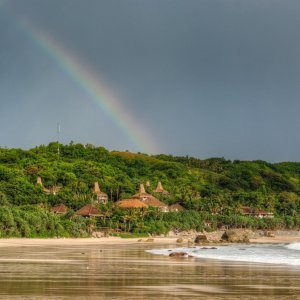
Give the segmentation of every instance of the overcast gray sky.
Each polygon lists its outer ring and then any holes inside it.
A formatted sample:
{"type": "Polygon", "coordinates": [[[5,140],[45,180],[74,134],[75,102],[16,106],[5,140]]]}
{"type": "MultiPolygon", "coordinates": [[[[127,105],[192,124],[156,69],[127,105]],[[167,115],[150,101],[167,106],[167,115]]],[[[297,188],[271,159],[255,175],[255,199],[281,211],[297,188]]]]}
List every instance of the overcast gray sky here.
{"type": "Polygon", "coordinates": [[[296,0],[128,0],[5,0],[0,2],[0,145],[11,147],[30,147],[56,140],[56,122],[61,122],[61,140],[66,143],[72,140],[83,143],[91,143],[113,149],[138,151],[143,150],[181,155],[191,155],[203,158],[220,156],[229,159],[261,159],[271,161],[300,161],[299,121],[300,101],[300,1],[296,0]],[[19,22],[26,19],[36,28],[46,33],[96,75],[102,85],[107,86],[116,96],[118,102],[129,111],[133,122],[145,136],[135,136],[139,141],[137,146],[129,137],[135,134],[135,128],[126,132],[91,97],[59,64],[48,52],[36,43],[19,22]],[[140,149],[147,139],[151,139],[152,149],[140,149]]]}

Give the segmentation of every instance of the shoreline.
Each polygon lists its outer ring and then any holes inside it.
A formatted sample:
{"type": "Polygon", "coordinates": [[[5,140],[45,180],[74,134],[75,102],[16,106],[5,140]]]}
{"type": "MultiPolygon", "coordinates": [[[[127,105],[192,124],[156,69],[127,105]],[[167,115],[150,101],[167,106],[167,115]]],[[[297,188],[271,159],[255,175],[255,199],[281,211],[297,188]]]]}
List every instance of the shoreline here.
{"type": "MultiPolygon", "coordinates": [[[[64,246],[93,245],[123,245],[146,244],[173,244],[179,247],[184,246],[188,243],[185,242],[181,243],[177,243],[177,237],[164,237],[142,238],[131,238],[109,237],[102,237],[100,238],[33,238],[6,238],[0,239],[0,247],[14,247],[47,246],[64,246]]],[[[250,239],[250,244],[274,244],[291,243],[295,243],[300,242],[300,236],[279,236],[277,237],[259,237],[250,239]]],[[[236,243],[205,243],[211,245],[234,244],[236,243]]]]}

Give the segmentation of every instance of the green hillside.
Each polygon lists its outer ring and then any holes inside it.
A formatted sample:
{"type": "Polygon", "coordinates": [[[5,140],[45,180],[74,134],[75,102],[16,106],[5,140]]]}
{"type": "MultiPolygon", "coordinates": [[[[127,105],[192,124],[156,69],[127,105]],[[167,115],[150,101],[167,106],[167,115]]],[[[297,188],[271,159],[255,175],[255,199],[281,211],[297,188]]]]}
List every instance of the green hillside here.
{"type": "Polygon", "coordinates": [[[203,220],[212,221],[212,229],[225,225],[231,227],[280,228],[298,228],[300,224],[300,163],[290,162],[273,164],[262,161],[231,161],[220,158],[214,158],[203,160],[191,157],[179,157],[167,155],[159,155],[151,156],[126,152],[109,151],[104,148],[78,144],[60,145],[60,155],[57,154],[57,143],[51,143],[47,146],[40,146],[29,150],[0,148],[0,236],[88,236],[92,229],[108,227],[136,233],[163,233],[173,228],[180,229],[204,229],[203,220]],[[141,214],[135,210],[125,211],[114,207],[113,203],[119,199],[128,198],[136,192],[139,184],[150,181],[149,194],[155,189],[160,180],[171,195],[156,196],[167,204],[179,203],[186,209],[182,212],[174,213],[162,213],[152,208],[141,214]],[[87,219],[79,217],[73,218],[72,213],[93,200],[92,186],[97,180],[100,184],[101,190],[109,195],[109,204],[99,207],[106,218],[97,218],[87,219]],[[276,215],[273,219],[260,219],[242,216],[239,209],[242,205],[265,210],[276,215]],[[61,186],[60,192],[55,195],[46,195],[36,181],[38,176],[42,177],[45,188],[55,185],[61,186]],[[50,212],[51,207],[61,203],[65,204],[71,211],[65,216],[61,217],[50,212]]]}

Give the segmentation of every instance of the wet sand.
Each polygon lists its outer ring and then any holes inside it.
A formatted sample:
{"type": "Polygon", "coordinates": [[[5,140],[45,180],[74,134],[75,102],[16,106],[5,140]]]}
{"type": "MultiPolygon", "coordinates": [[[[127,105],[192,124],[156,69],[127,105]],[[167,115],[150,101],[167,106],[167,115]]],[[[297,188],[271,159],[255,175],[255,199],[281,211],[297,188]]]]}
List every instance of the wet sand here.
{"type": "Polygon", "coordinates": [[[230,262],[189,258],[185,259],[178,259],[146,253],[145,250],[155,248],[172,248],[176,247],[175,239],[155,239],[155,243],[140,242],[136,239],[127,239],[110,238],[106,239],[10,239],[0,240],[0,299],[159,299],[222,299],[300,299],[300,267],[230,262]]]}

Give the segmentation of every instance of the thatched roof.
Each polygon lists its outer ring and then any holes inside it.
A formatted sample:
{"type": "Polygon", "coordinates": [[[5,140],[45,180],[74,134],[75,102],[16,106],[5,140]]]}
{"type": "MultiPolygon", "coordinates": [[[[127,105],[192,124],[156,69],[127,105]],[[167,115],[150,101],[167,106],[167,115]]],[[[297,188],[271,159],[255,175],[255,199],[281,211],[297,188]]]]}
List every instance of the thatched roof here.
{"type": "Polygon", "coordinates": [[[93,191],[97,196],[108,197],[108,195],[100,190],[100,187],[98,182],[95,182],[94,185],[93,191]]]}
{"type": "Polygon", "coordinates": [[[143,198],[152,197],[152,195],[147,193],[146,192],[143,184],[140,184],[139,192],[131,197],[134,198],[143,198]]]}
{"type": "Polygon", "coordinates": [[[156,198],[152,196],[149,198],[148,198],[141,200],[141,201],[149,206],[157,207],[162,208],[167,208],[167,205],[162,202],[156,198]]]}
{"type": "Polygon", "coordinates": [[[106,204],[108,200],[108,195],[100,190],[100,187],[98,182],[95,182],[94,184],[93,193],[96,195],[97,199],[98,202],[106,204]]]}
{"type": "Polygon", "coordinates": [[[59,192],[61,188],[62,187],[56,186],[51,186],[53,187],[50,187],[49,191],[51,192],[49,193],[55,194],[59,192]]]}
{"type": "Polygon", "coordinates": [[[132,196],[133,199],[137,199],[139,200],[148,206],[151,206],[163,208],[167,208],[167,205],[160,201],[152,195],[145,192],[145,189],[143,184],[140,184],[140,188],[138,193],[132,196]]]}
{"type": "Polygon", "coordinates": [[[43,192],[47,194],[51,194],[51,191],[48,189],[43,187],[43,192]]]}
{"type": "Polygon", "coordinates": [[[61,204],[56,206],[55,206],[51,208],[51,211],[57,214],[66,214],[68,212],[68,208],[63,204],[61,204]]]}
{"type": "Polygon", "coordinates": [[[148,206],[148,205],[137,199],[124,199],[116,202],[116,205],[121,208],[147,208],[148,206]]]}
{"type": "Polygon", "coordinates": [[[157,186],[155,190],[153,191],[157,193],[169,194],[169,192],[165,190],[164,189],[160,181],[159,181],[157,186]]]}
{"type": "Polygon", "coordinates": [[[42,179],[39,175],[37,178],[37,183],[36,181],[37,185],[39,185],[43,186],[42,179]]]}
{"type": "Polygon", "coordinates": [[[98,208],[95,207],[91,204],[89,204],[85,206],[78,210],[75,214],[78,215],[87,217],[94,216],[100,216],[100,212],[98,208]]]}
{"type": "Polygon", "coordinates": [[[37,178],[37,185],[40,185],[45,193],[48,194],[56,194],[60,191],[61,187],[59,186],[53,186],[49,188],[45,188],[43,185],[42,179],[39,175],[37,178]]]}
{"type": "Polygon", "coordinates": [[[42,178],[39,176],[38,175],[36,184],[42,187],[43,191],[47,194],[50,194],[51,192],[51,191],[43,186],[42,178]]]}
{"type": "Polygon", "coordinates": [[[172,211],[182,211],[185,209],[178,203],[174,204],[173,204],[169,206],[169,210],[172,211]]]}

